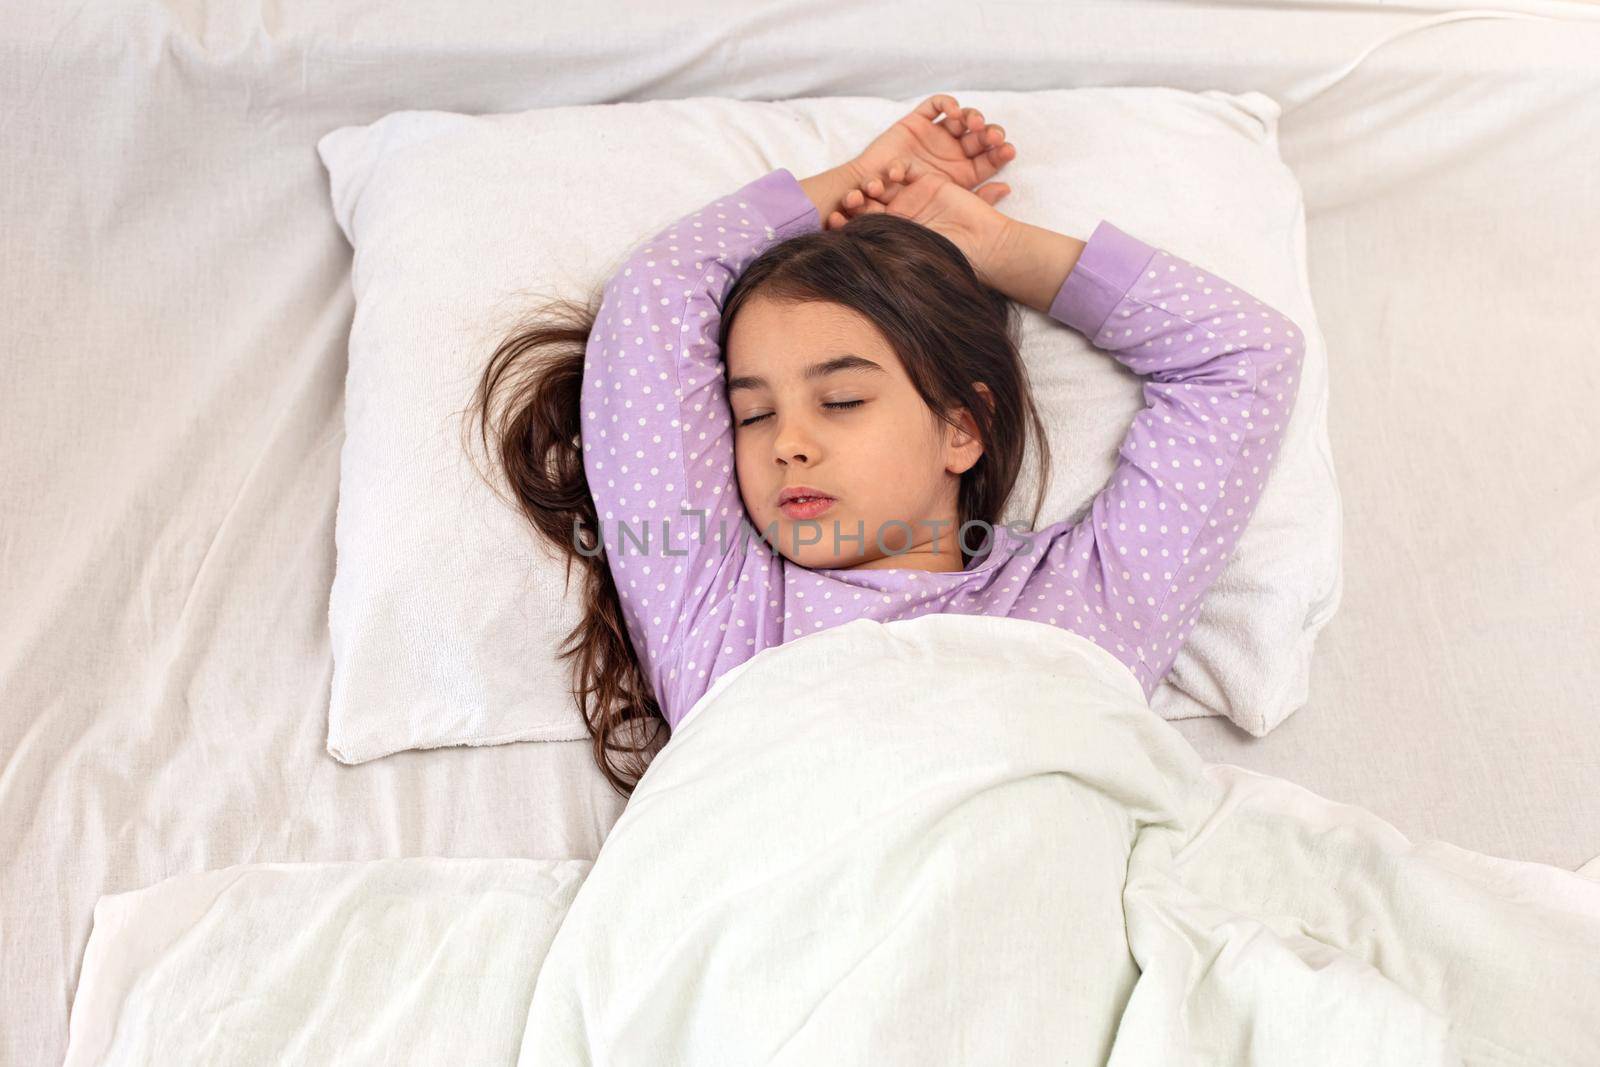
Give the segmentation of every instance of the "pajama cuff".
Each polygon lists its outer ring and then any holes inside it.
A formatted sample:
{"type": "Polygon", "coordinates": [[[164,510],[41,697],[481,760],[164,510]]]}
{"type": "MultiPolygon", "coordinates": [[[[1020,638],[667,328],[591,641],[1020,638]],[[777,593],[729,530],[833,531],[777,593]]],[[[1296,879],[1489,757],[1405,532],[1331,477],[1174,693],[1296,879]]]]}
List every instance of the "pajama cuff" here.
{"type": "Polygon", "coordinates": [[[1093,342],[1105,322],[1139,277],[1155,254],[1156,248],[1128,234],[1107,221],[1101,221],[1089,238],[1077,261],[1054,298],[1049,311],[1051,317],[1082,332],[1093,342]]]}
{"type": "Polygon", "coordinates": [[[744,204],[758,213],[766,226],[771,227],[780,238],[807,231],[820,229],[822,224],[816,208],[794,175],[786,168],[778,168],[736,190],[732,198],[735,205],[744,204]]]}

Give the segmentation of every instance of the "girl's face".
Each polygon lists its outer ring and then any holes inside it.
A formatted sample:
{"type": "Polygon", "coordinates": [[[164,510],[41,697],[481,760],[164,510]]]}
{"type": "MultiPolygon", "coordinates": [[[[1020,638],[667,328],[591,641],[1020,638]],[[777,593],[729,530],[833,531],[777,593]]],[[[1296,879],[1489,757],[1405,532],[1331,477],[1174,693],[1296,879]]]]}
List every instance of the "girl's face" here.
{"type": "MultiPolygon", "coordinates": [[[[960,474],[975,464],[983,452],[970,416],[961,410],[962,432],[939,420],[914,388],[902,363],[882,334],[863,315],[840,305],[822,301],[791,302],[756,296],[743,305],[729,330],[725,359],[739,489],[751,524],[785,557],[807,568],[910,568],[940,572],[964,569],[955,521],[960,474]],[[814,517],[780,508],[780,492],[803,485],[834,499],[814,517]]],[[[981,531],[969,531],[968,544],[974,547],[982,541],[981,531]]]]}

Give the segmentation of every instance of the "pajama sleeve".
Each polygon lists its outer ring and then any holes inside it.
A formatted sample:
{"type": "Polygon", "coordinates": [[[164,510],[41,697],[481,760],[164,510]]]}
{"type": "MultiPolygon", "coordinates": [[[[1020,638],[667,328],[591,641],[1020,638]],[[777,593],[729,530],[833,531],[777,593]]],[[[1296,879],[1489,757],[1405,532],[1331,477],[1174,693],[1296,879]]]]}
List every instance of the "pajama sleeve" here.
{"type": "Polygon", "coordinates": [[[1131,666],[1149,696],[1166,675],[1194,624],[1204,596],[1220,575],[1254,510],[1289,421],[1304,353],[1304,333],[1288,318],[1215,273],[1156,248],[1103,221],[1095,230],[1051,305],[1049,316],[1084,333],[1089,340],[1142,378],[1146,407],[1137,414],[1120,445],[1115,472],[1083,517],[1051,543],[1046,558],[1069,589],[1073,625],[1131,666]]]}
{"type": "Polygon", "coordinates": [[[787,236],[822,227],[817,211],[792,173],[781,167],[681,218],[639,246],[604,286],[600,308],[587,344],[580,401],[584,466],[609,567],[620,596],[630,640],[663,708],[670,703],[673,651],[683,647],[701,608],[753,548],[739,528],[745,514],[735,475],[731,417],[718,338],[723,297],[750,260],[787,236]]]}

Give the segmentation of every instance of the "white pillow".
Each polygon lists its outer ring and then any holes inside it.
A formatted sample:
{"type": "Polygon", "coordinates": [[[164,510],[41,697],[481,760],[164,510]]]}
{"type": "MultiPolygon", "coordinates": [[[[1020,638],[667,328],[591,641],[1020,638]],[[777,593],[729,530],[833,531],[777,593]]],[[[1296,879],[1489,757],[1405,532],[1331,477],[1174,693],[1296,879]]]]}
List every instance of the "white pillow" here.
{"type": "MultiPolygon", "coordinates": [[[[336,129],[318,141],[338,222],[356,251],[352,275],[357,307],[351,338],[330,620],[334,662],[327,751],[350,764],[411,748],[587,737],[558,648],[577,618],[576,576],[571,597],[557,556],[481,480],[461,446],[461,412],[510,315],[538,295],[588,296],[642,240],[707,202],[781,165],[800,178],[846,160],[923,97],[749,102],[711,98],[553,108],[502,116],[398,111],[367,126],[336,129]]],[[[1304,367],[1286,436],[1256,510],[1151,707],[1167,719],[1220,714],[1261,736],[1306,701],[1314,636],[1335,612],[1342,590],[1340,504],[1326,428],[1327,358],[1308,289],[1301,189],[1277,153],[1278,104],[1267,96],[1136,87],[1014,92],[952,91],[1004,128],[1019,154],[1002,175],[1014,192],[1000,205],[1006,213],[1086,240],[1100,220],[1226,277],[1300,324],[1306,337],[1304,367]]],[[[1142,380],[1070,328],[1024,307],[1022,346],[1051,443],[1054,471],[1038,526],[1083,514],[1112,473],[1122,438],[1143,403],[1142,380]]],[[[1032,453],[1003,521],[1027,522],[1038,474],[1032,453]]]]}

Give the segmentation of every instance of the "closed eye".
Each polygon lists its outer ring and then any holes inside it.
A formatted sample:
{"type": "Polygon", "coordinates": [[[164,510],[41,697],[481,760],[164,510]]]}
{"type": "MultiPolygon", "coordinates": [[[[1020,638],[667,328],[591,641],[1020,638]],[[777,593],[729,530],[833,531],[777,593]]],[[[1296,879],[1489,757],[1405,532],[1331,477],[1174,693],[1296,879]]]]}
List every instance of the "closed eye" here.
{"type": "MultiPolygon", "coordinates": [[[[858,400],[825,403],[823,407],[839,410],[852,408],[862,404],[866,401],[858,400]]],[[[742,427],[752,425],[770,417],[771,413],[764,414],[744,419],[737,424],[742,427]]]]}

